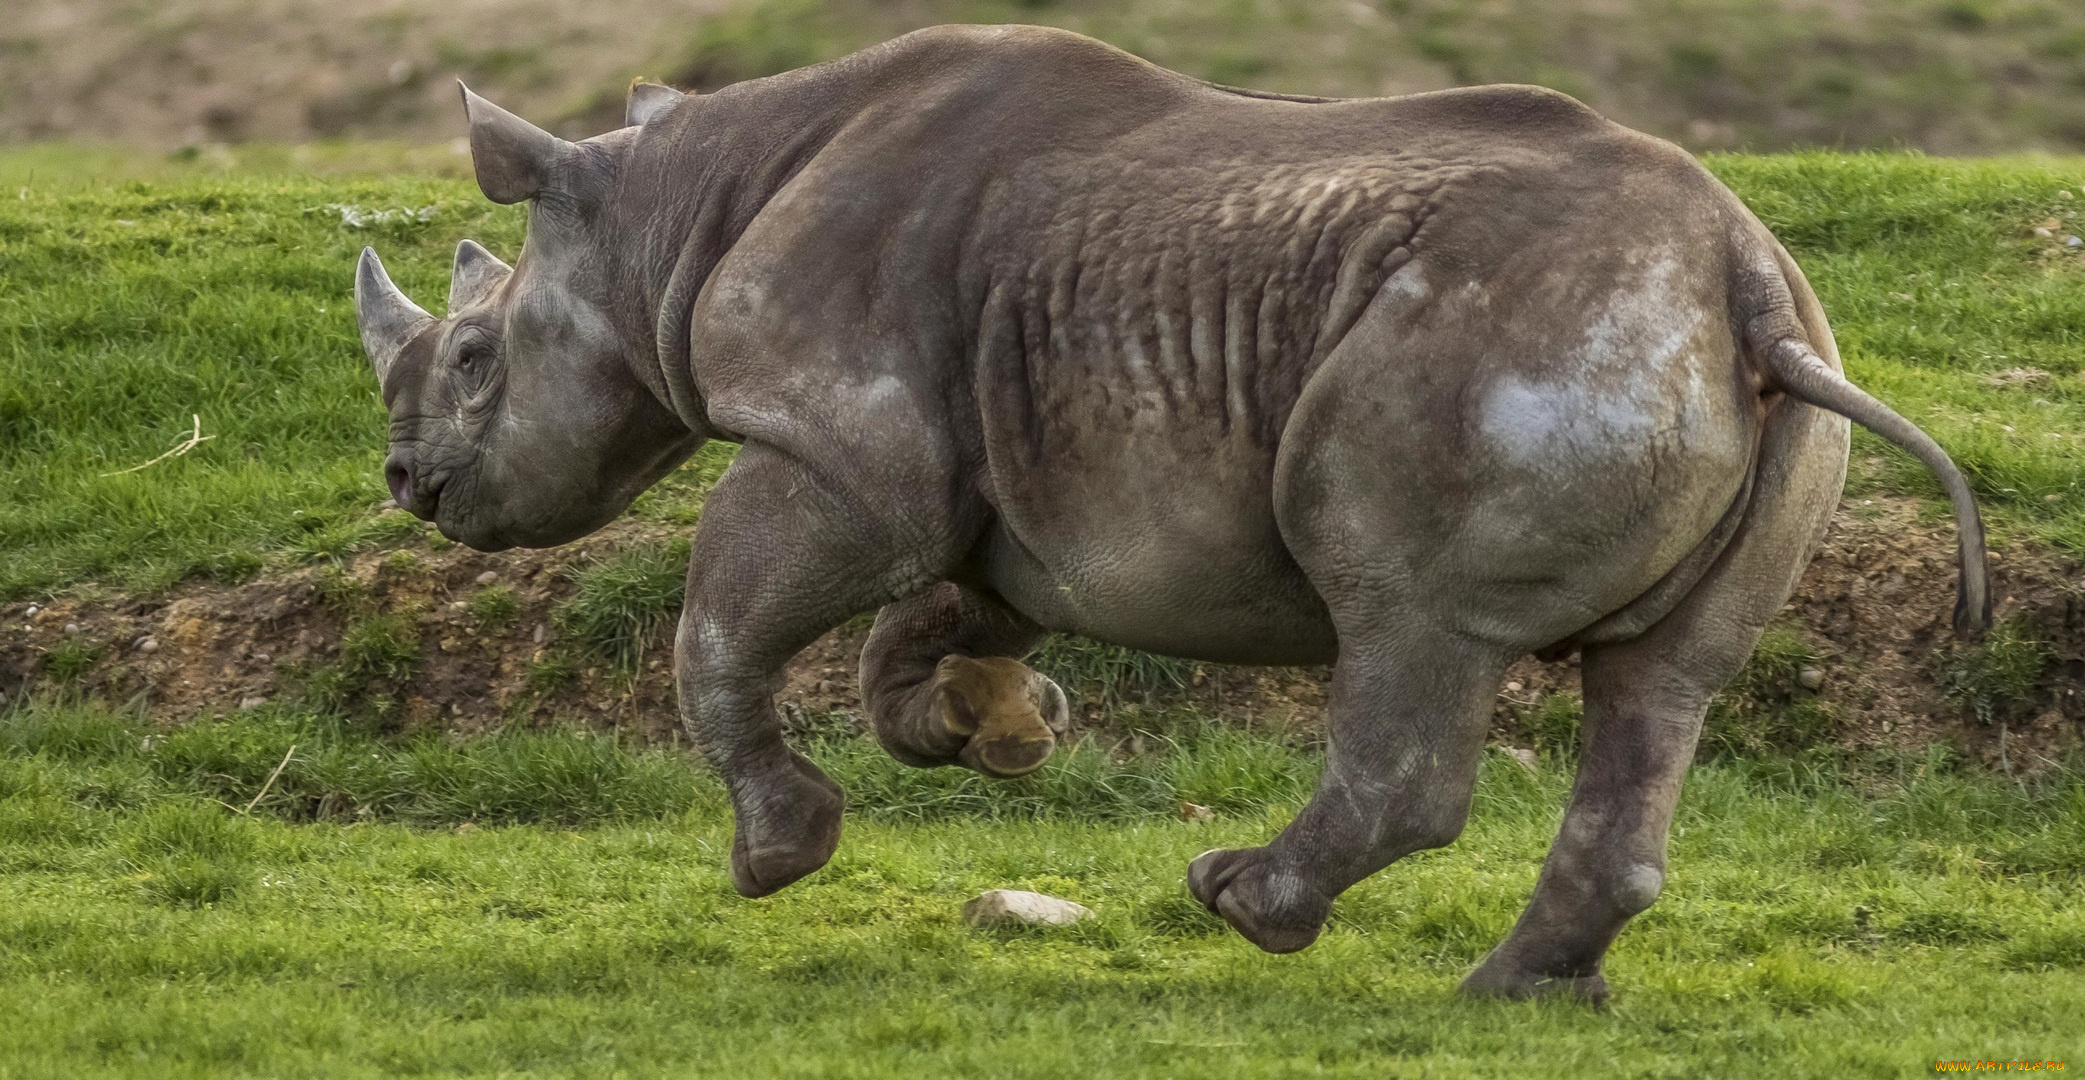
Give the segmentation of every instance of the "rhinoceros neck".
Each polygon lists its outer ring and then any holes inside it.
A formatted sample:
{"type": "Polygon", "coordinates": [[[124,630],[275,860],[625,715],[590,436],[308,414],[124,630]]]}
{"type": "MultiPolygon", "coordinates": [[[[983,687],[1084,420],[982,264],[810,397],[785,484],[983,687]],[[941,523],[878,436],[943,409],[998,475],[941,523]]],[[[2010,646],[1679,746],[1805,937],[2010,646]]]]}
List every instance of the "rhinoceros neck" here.
{"type": "Polygon", "coordinates": [[[632,255],[632,295],[644,299],[643,319],[654,341],[648,356],[639,349],[637,375],[691,430],[709,437],[704,404],[691,357],[690,321],[695,304],[715,268],[756,218],[845,121],[848,106],[814,80],[798,80],[807,84],[786,94],[748,85],[698,99],[645,129],[634,142],[626,162],[614,245],[632,255]]]}

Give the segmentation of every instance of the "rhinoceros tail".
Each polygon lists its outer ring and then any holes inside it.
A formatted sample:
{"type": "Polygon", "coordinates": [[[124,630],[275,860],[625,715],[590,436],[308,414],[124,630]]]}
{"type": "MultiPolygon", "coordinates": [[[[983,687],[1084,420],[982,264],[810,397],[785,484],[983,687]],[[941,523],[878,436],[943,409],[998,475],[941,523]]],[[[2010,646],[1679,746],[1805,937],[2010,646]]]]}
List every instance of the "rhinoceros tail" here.
{"type": "Polygon", "coordinates": [[[1978,638],[1992,623],[1992,602],[1985,533],[1974,495],[1964,474],[1932,438],[1906,418],[1847,380],[1815,351],[1797,315],[1788,284],[1776,264],[1770,272],[1759,273],[1740,290],[1746,343],[1762,371],[1768,390],[1779,390],[1798,400],[1844,416],[1902,448],[1927,466],[1940,480],[1952,503],[1958,527],[1958,594],[1952,622],[1957,636],[1978,638]]]}

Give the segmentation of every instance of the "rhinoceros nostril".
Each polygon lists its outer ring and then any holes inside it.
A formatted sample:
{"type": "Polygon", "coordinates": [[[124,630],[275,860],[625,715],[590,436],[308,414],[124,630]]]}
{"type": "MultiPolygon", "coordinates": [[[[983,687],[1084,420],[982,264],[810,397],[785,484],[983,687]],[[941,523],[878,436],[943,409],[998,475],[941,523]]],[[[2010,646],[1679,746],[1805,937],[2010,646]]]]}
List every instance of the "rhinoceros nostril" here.
{"type": "Polygon", "coordinates": [[[412,512],[412,478],[408,469],[402,464],[394,460],[386,463],[384,472],[388,487],[394,500],[402,508],[412,512]]]}

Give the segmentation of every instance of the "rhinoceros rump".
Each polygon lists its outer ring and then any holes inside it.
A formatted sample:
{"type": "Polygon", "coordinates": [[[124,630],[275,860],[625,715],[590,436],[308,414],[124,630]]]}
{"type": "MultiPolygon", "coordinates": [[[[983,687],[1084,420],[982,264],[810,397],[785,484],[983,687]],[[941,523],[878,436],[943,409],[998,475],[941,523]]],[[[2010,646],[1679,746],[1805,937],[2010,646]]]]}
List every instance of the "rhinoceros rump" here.
{"type": "Polygon", "coordinates": [[[1705,708],[1788,597],[1841,492],[1851,417],[1910,450],[1942,477],[1960,518],[1963,632],[1989,619],[1981,527],[1964,479],[1930,438],[1844,380],[1824,315],[1792,259],[1738,201],[1685,154],[1538,87],[1494,86],[1379,100],[1297,99],[1210,86],[1077,35],[1026,27],[923,30],[836,62],[695,96],[636,86],[625,128],[573,144],[464,92],[476,175],[488,198],[530,204],[529,237],[515,268],[465,240],[444,319],[407,301],[366,251],[356,281],[363,336],[393,419],[387,478],[400,503],[475,548],[559,544],[599,527],[708,438],[744,446],[703,509],[676,648],[683,716],[728,785],[738,820],[730,870],[746,896],[775,891],[826,863],[840,836],[842,792],[784,741],[769,697],[789,656],[856,612],[879,611],[862,660],[865,701],[879,739],[900,760],[1015,776],[1040,766],[1069,722],[1063,692],[1017,660],[1047,628],[1212,662],[1334,662],[1328,766],[1315,799],[1266,847],[1206,853],[1189,870],[1192,893],[1262,949],[1288,952],[1314,941],[1338,893],[1411,851],[1449,844],[1463,827],[1500,672],[1521,654],[1582,652],[1588,736],[1567,817],[1523,918],[1465,985],[1478,993],[1604,995],[1603,952],[1662,888],[1668,822],[1705,708]]]}

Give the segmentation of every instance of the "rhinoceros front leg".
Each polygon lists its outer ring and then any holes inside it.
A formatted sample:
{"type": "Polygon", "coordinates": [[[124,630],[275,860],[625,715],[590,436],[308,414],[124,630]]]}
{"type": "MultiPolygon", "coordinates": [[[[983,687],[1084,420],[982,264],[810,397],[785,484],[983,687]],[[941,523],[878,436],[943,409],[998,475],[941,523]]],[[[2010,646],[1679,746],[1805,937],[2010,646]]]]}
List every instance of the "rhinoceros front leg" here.
{"type": "Polygon", "coordinates": [[[992,777],[1015,777],[1034,771],[1046,761],[1069,724],[1068,701],[1056,683],[1017,660],[1042,635],[1039,627],[991,595],[945,582],[926,593],[883,607],[862,653],[863,699],[878,739],[895,758],[914,766],[961,764],[992,777]]]}
{"type": "Polygon", "coordinates": [[[680,707],[684,722],[727,786],[737,820],[730,862],[735,887],[748,898],[769,894],[824,866],[836,848],[841,828],[843,793],[823,772],[787,744],[772,701],[788,659],[833,626],[942,575],[925,567],[918,545],[861,510],[865,500],[835,494],[817,474],[773,449],[748,444],[708,498],[697,530],[676,646],[680,707]]]}
{"type": "Polygon", "coordinates": [[[1451,635],[1400,634],[1401,640],[1369,640],[1346,633],[1329,698],[1330,738],[1325,772],[1311,801],[1270,844],[1258,848],[1211,851],[1194,860],[1187,879],[1193,895],[1260,948],[1279,954],[1303,949],[1317,939],[1337,894],[1408,853],[1449,844],[1462,832],[1504,657],[1451,635]]]}

